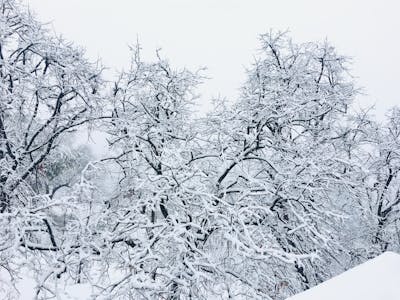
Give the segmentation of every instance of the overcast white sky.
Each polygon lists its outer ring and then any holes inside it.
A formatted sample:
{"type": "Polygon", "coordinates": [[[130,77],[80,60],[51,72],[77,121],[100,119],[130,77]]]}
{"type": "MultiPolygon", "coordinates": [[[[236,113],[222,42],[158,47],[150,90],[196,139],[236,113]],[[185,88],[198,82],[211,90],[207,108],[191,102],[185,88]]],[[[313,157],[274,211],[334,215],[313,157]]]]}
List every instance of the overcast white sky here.
{"type": "Polygon", "coordinates": [[[339,0],[333,1],[311,0],[133,0],[25,0],[42,21],[51,21],[55,31],[70,40],[87,49],[88,56],[92,59],[101,58],[104,64],[112,68],[121,68],[129,62],[129,53],[127,45],[136,43],[138,37],[146,57],[152,55],[155,49],[161,47],[164,55],[176,66],[194,68],[201,66],[208,67],[207,75],[213,78],[206,82],[201,89],[204,100],[219,95],[234,99],[244,78],[244,68],[250,64],[258,46],[257,35],[272,29],[284,30],[289,29],[295,41],[302,42],[329,39],[343,54],[354,57],[353,74],[357,76],[359,85],[363,87],[368,95],[359,98],[366,106],[376,103],[377,115],[381,117],[387,108],[400,102],[398,91],[400,87],[400,5],[398,0],[339,0]]]}

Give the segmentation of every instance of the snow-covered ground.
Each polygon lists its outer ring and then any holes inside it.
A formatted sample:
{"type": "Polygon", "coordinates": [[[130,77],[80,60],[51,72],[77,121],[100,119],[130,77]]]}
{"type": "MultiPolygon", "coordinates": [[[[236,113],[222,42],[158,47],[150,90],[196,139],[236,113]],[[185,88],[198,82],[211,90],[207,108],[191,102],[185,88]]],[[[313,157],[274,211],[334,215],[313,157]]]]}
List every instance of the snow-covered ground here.
{"type": "MultiPolygon", "coordinates": [[[[32,300],[37,299],[36,295],[37,289],[37,284],[33,277],[31,272],[22,272],[21,277],[16,278],[13,282],[8,274],[3,267],[0,271],[0,300],[32,300]]],[[[92,287],[88,284],[76,284],[65,286],[67,285],[59,284],[58,286],[50,285],[52,286],[46,284],[55,294],[43,290],[38,298],[43,299],[43,292],[52,299],[63,300],[90,300],[92,293],[92,287]]]]}
{"type": "Polygon", "coordinates": [[[392,252],[387,252],[379,256],[339,275],[317,286],[295,296],[288,298],[287,300],[400,300],[400,255],[392,252]]]}

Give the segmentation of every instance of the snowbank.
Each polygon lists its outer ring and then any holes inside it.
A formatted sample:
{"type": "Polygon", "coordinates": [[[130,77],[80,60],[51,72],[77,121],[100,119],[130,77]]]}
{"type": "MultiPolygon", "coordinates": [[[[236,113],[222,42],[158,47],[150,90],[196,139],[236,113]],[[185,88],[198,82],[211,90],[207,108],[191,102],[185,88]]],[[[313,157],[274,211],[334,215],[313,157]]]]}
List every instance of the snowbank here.
{"type": "Polygon", "coordinates": [[[289,298],[287,300],[400,300],[400,255],[392,252],[387,252],[379,256],[318,285],[317,286],[299,294],[289,298]]]}

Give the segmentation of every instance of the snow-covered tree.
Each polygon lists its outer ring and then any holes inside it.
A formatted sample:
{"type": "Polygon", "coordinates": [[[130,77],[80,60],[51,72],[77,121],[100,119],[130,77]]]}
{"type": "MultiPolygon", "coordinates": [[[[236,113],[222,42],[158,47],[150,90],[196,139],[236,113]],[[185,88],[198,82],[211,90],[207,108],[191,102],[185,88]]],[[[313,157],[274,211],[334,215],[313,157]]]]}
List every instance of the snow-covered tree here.
{"type": "Polygon", "coordinates": [[[261,51],[249,70],[238,99],[214,100],[215,108],[202,118],[195,114],[196,88],[204,79],[199,72],[173,68],[158,52],[155,62],[142,61],[139,47],[133,49],[131,65],[113,81],[102,82],[101,68],[85,59],[83,50],[51,34],[16,0],[0,0],[0,294],[25,274],[35,278],[35,298],[60,297],[60,290],[72,284],[85,284],[97,299],[281,299],[317,284],[363,260],[389,249],[399,250],[400,110],[393,107],[385,124],[376,123],[366,112],[355,114],[349,109],[357,91],[347,69],[348,58],[340,56],[328,42],[295,44],[286,33],[272,32],[261,36],[261,51]],[[87,146],[76,147],[74,133],[85,125],[98,126],[109,142],[108,154],[95,162],[87,146]]]}
{"type": "Polygon", "coordinates": [[[363,229],[359,231],[363,234],[360,238],[359,244],[363,245],[362,253],[366,259],[388,250],[399,251],[399,225],[400,191],[399,187],[400,173],[400,111],[398,107],[394,107],[388,112],[386,121],[382,124],[370,121],[363,126],[364,130],[363,136],[361,142],[368,146],[361,150],[355,153],[358,155],[358,163],[362,164],[366,167],[363,173],[363,193],[358,202],[358,208],[363,214],[355,218],[358,222],[362,222],[363,229]]]}
{"type": "Polygon", "coordinates": [[[388,116],[388,122],[378,132],[376,146],[379,156],[377,160],[372,164],[370,172],[374,175],[375,181],[369,194],[376,200],[372,202],[376,208],[375,213],[378,221],[375,236],[375,242],[381,244],[381,250],[384,251],[391,249],[399,251],[400,244],[398,238],[399,238],[400,204],[400,112],[400,108],[394,107],[388,116]]]}
{"type": "Polygon", "coordinates": [[[107,202],[109,212],[121,216],[112,222],[110,233],[113,237],[113,252],[124,253],[118,261],[119,268],[125,272],[125,279],[111,285],[108,289],[113,297],[122,296],[129,292],[135,298],[146,297],[155,298],[178,299],[182,293],[187,296],[191,294],[190,285],[198,279],[196,269],[201,268],[203,256],[196,252],[195,236],[202,227],[196,223],[200,203],[190,190],[201,188],[193,184],[194,178],[201,176],[198,171],[188,166],[188,161],[191,157],[191,149],[195,146],[196,133],[190,119],[193,112],[193,101],[196,97],[194,88],[200,83],[201,79],[198,74],[187,71],[173,69],[166,60],[159,57],[155,63],[143,62],[140,58],[140,52],[138,48],[134,50],[131,68],[126,72],[122,73],[112,90],[113,118],[106,126],[110,137],[109,141],[114,154],[102,161],[116,163],[121,174],[115,196],[107,202]]]}
{"type": "MultiPolygon", "coordinates": [[[[55,225],[49,216],[51,208],[58,205],[53,195],[64,183],[52,181],[62,161],[56,153],[62,153],[61,145],[67,135],[100,116],[100,97],[98,92],[102,85],[100,77],[101,70],[94,64],[89,63],[84,57],[84,51],[63,40],[48,33],[18,1],[4,0],[0,2],[0,159],[0,264],[6,268],[16,262],[12,259],[21,251],[49,252],[59,250],[59,237],[55,235],[55,225]]],[[[72,171],[75,162],[68,164],[72,171]]]]}
{"type": "Polygon", "coordinates": [[[226,223],[221,239],[225,239],[226,258],[235,257],[230,263],[236,277],[231,283],[239,282],[264,295],[285,296],[285,292],[299,291],[328,277],[330,271],[325,269],[326,263],[337,250],[336,240],[331,225],[341,217],[332,204],[341,191],[351,186],[350,178],[344,171],[347,164],[336,150],[334,142],[340,131],[339,124],[344,117],[355,93],[351,78],[346,73],[346,59],[336,54],[333,47],[326,43],[320,44],[311,43],[299,45],[295,44],[283,33],[262,35],[263,55],[248,72],[249,78],[242,91],[242,96],[229,113],[224,109],[211,117],[209,126],[214,153],[218,154],[212,162],[209,177],[215,184],[216,206],[222,206],[221,212],[226,223]],[[289,290],[281,291],[281,286],[288,286],[289,290]]]}

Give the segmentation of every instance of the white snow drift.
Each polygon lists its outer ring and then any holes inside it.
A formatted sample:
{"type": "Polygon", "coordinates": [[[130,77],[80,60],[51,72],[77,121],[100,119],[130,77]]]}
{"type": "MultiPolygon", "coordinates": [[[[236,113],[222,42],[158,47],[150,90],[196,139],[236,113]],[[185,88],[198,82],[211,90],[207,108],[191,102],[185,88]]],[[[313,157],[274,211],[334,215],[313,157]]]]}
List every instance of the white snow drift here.
{"type": "Polygon", "coordinates": [[[398,300],[400,293],[400,255],[392,252],[385,252],[385,253],[329,280],[317,286],[295,296],[289,298],[286,300],[377,300],[398,300]]]}

